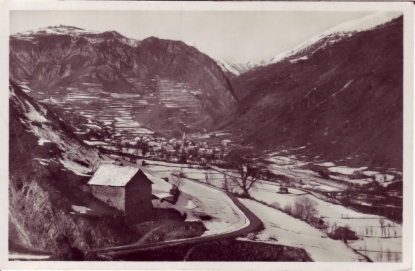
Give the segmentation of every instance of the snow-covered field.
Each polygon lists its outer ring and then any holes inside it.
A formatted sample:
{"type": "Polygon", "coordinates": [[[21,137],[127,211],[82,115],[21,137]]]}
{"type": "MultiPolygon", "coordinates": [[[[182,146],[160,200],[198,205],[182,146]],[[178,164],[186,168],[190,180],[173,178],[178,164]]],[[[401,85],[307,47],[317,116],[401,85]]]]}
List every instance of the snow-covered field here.
{"type": "Polygon", "coordinates": [[[350,241],[349,245],[364,255],[368,256],[372,260],[376,262],[394,262],[402,260],[402,238],[365,238],[362,240],[350,241]]]}
{"type": "Polygon", "coordinates": [[[323,233],[304,222],[277,210],[254,201],[246,199],[239,200],[251,211],[254,213],[263,221],[265,229],[255,235],[258,241],[283,245],[302,248],[307,252],[314,261],[337,262],[347,262],[364,261],[363,257],[357,254],[340,241],[336,241],[329,238],[323,233]]]}
{"type": "Polygon", "coordinates": [[[259,187],[251,192],[252,197],[265,202],[269,204],[278,203],[282,209],[287,205],[293,205],[296,199],[300,196],[305,196],[313,200],[316,204],[317,212],[330,227],[335,224],[338,226],[349,226],[362,240],[350,242],[349,245],[355,249],[359,250],[363,249],[366,242],[366,250],[377,251],[375,252],[366,252],[367,256],[373,261],[379,261],[379,252],[383,251],[382,261],[387,260],[386,253],[388,249],[392,252],[402,252],[402,226],[384,218],[385,231],[386,235],[394,238],[382,238],[382,234],[379,220],[381,217],[376,215],[364,214],[345,207],[327,202],[317,198],[309,194],[305,195],[303,191],[289,188],[290,194],[278,194],[278,186],[268,185],[266,190],[259,187]]]}
{"type": "MultiPolygon", "coordinates": [[[[232,201],[224,192],[208,186],[183,178],[179,187],[181,193],[177,203],[173,205],[166,201],[161,202],[160,198],[153,200],[153,206],[157,208],[173,208],[182,213],[186,213],[186,221],[201,221],[208,230],[202,236],[221,234],[234,231],[245,227],[249,225],[249,221],[244,214],[232,201]],[[211,218],[203,218],[208,216],[211,218]]],[[[171,182],[170,184],[156,175],[161,174],[170,173],[178,169],[162,166],[150,166],[151,171],[145,173],[153,183],[152,187],[154,196],[167,196],[172,186],[171,182]]],[[[173,181],[178,180],[173,176],[169,176],[169,180],[173,181]]]]}
{"type": "Polygon", "coordinates": [[[353,174],[356,170],[357,171],[363,170],[368,168],[366,167],[356,168],[352,168],[344,166],[339,166],[337,167],[329,167],[328,170],[332,172],[335,172],[347,175],[353,174]]]}
{"type": "MultiPolygon", "coordinates": [[[[379,261],[379,251],[383,251],[382,261],[387,260],[386,251],[401,253],[402,249],[402,225],[397,224],[385,218],[386,234],[389,230],[389,236],[394,238],[382,238],[379,220],[381,217],[376,215],[364,214],[337,204],[333,204],[317,198],[311,194],[301,190],[293,188],[289,188],[289,194],[279,194],[280,185],[274,183],[265,181],[261,181],[255,188],[250,191],[251,196],[268,204],[278,203],[281,208],[287,205],[293,205],[296,199],[301,196],[307,196],[315,202],[319,218],[321,216],[325,223],[331,227],[335,224],[338,226],[347,226],[357,234],[362,240],[350,242],[349,245],[355,249],[362,250],[366,241],[366,250],[371,250],[363,253],[367,255],[372,261],[379,261]]],[[[207,174],[214,180],[212,184],[220,187],[224,175],[214,170],[205,170],[190,168],[184,164],[175,164],[164,162],[154,162],[159,165],[148,166],[148,168],[168,174],[174,171],[180,170],[186,173],[188,177],[197,179],[204,182],[207,174]]],[[[183,191],[197,198],[207,195],[211,198],[213,194],[202,190],[200,195],[196,189],[201,184],[194,184],[190,191],[183,191]]],[[[303,222],[282,213],[278,215],[287,217],[294,223],[300,223],[312,228],[314,233],[318,232],[321,236],[326,234],[303,222]]],[[[206,204],[202,201],[210,213],[215,212],[208,200],[206,204]]],[[[182,206],[193,206],[193,203],[181,202],[182,206]]],[[[270,213],[269,216],[275,212],[281,213],[275,209],[269,208],[270,213]]],[[[214,222],[209,227],[213,228],[221,224],[214,222]]],[[[306,233],[299,227],[298,232],[302,234],[306,233]]],[[[230,217],[228,223],[236,222],[230,217]]],[[[188,219],[191,219],[192,215],[188,213],[188,219]]],[[[288,223],[285,229],[291,229],[288,223]]],[[[185,185],[183,189],[189,189],[185,185]]],[[[213,200],[218,200],[214,197],[213,200]]]]}
{"type": "Polygon", "coordinates": [[[186,213],[186,221],[201,221],[208,230],[202,236],[221,234],[234,231],[242,228],[248,225],[249,221],[245,216],[226,194],[216,189],[208,187],[202,184],[199,184],[189,180],[184,180],[180,186],[181,194],[176,204],[171,204],[165,201],[153,200],[153,205],[157,208],[173,208],[182,213],[186,213]],[[203,219],[204,216],[208,216],[211,218],[203,219]]]}

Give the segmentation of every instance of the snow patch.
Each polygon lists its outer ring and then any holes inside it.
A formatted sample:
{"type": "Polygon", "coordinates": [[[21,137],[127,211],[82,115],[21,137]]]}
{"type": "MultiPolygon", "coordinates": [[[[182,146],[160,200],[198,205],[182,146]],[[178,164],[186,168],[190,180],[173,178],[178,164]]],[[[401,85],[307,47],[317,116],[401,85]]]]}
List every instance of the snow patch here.
{"type": "Polygon", "coordinates": [[[191,209],[197,208],[196,207],[195,203],[191,200],[190,199],[187,203],[186,208],[191,209]]]}
{"type": "Polygon", "coordinates": [[[239,74],[241,73],[237,70],[235,68],[225,61],[221,60],[222,59],[213,58],[220,67],[221,67],[222,71],[227,72],[229,72],[237,76],[241,75],[239,74]]]}
{"type": "Polygon", "coordinates": [[[152,187],[154,191],[155,190],[161,191],[166,193],[170,196],[169,192],[172,187],[173,187],[172,185],[161,178],[159,177],[157,177],[149,173],[145,172],[144,173],[153,183],[152,187]]]}
{"type": "Polygon", "coordinates": [[[27,111],[26,115],[29,120],[44,123],[42,122],[47,122],[47,119],[42,115],[34,108],[32,104],[31,104],[27,101],[25,101],[26,104],[29,108],[28,113],[27,111]]]}
{"type": "Polygon", "coordinates": [[[336,165],[334,163],[330,162],[324,162],[322,163],[318,163],[314,165],[316,165],[328,167],[333,167],[336,165]]]}
{"type": "Polygon", "coordinates": [[[43,146],[45,142],[46,143],[50,142],[52,141],[43,138],[39,138],[38,143],[39,145],[43,146]]]}
{"type": "Polygon", "coordinates": [[[74,211],[80,213],[85,214],[89,211],[91,211],[91,209],[83,206],[71,205],[73,206],[71,206],[74,211]]]}
{"type": "Polygon", "coordinates": [[[367,169],[367,167],[353,168],[348,167],[344,166],[339,166],[337,167],[331,167],[327,169],[332,172],[342,173],[340,174],[350,175],[354,173],[355,171],[359,171],[362,170],[367,169]]]}
{"type": "Polygon", "coordinates": [[[291,63],[295,63],[302,60],[306,60],[309,58],[306,56],[304,56],[302,57],[290,60],[291,63]]]}
{"type": "Polygon", "coordinates": [[[62,165],[66,168],[74,173],[79,176],[90,176],[90,174],[88,174],[92,171],[90,169],[83,166],[70,160],[59,160],[62,165]]]}

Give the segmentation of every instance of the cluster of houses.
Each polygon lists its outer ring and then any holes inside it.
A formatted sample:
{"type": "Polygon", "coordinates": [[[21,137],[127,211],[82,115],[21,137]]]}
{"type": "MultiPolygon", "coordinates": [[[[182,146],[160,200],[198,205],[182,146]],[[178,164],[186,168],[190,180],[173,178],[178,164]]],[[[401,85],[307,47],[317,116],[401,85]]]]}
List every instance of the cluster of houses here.
{"type": "Polygon", "coordinates": [[[130,140],[121,138],[121,134],[115,134],[114,136],[118,141],[113,142],[113,139],[106,139],[100,147],[107,150],[112,151],[127,153],[134,155],[148,157],[157,157],[172,160],[176,159],[180,160],[184,158],[190,161],[194,160],[213,159],[220,160],[227,154],[231,141],[227,139],[218,140],[204,140],[188,139],[184,132],[182,139],[167,139],[163,137],[154,137],[151,135],[138,136],[130,140]]]}

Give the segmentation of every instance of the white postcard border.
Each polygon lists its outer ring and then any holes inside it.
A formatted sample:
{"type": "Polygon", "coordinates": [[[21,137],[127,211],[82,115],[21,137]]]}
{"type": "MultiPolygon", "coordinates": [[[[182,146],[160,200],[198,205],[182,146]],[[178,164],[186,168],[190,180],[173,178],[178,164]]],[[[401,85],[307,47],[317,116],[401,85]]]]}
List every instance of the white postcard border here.
{"type": "Polygon", "coordinates": [[[414,92],[414,9],[412,3],[334,2],[113,2],[83,1],[51,2],[25,1],[0,2],[0,35],[1,39],[0,48],[0,71],[1,77],[0,84],[2,88],[0,103],[0,119],[2,130],[0,137],[2,151],[0,155],[0,173],[1,183],[0,198],[4,204],[0,209],[1,220],[0,247],[0,269],[62,269],[85,270],[97,269],[108,270],[129,270],[133,269],[154,270],[285,270],[399,270],[412,269],[413,249],[413,165],[414,92]],[[8,69],[9,11],[14,10],[134,10],[158,11],[175,10],[205,10],[216,11],[225,10],[304,11],[402,11],[404,15],[404,161],[403,174],[405,182],[404,187],[403,258],[402,263],[301,263],[261,262],[54,262],[8,261],[7,233],[8,225],[8,93],[8,69]]]}

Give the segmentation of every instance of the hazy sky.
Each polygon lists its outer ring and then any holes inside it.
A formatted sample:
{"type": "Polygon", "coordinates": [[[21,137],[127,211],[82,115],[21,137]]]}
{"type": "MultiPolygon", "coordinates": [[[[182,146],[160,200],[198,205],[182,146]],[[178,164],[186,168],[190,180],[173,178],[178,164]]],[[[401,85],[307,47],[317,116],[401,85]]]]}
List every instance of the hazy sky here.
{"type": "Polygon", "coordinates": [[[315,11],[311,12],[255,11],[10,11],[10,33],[13,34],[28,30],[35,30],[39,28],[63,24],[97,31],[115,30],[127,37],[141,39],[151,36],[168,39],[181,40],[194,43],[213,57],[219,58],[230,62],[245,61],[258,61],[268,59],[280,53],[291,49],[302,42],[340,23],[366,16],[373,12],[325,12],[315,11]]]}

